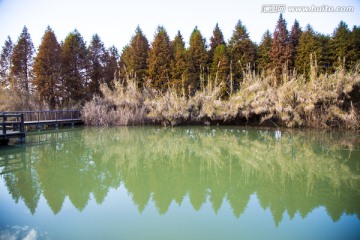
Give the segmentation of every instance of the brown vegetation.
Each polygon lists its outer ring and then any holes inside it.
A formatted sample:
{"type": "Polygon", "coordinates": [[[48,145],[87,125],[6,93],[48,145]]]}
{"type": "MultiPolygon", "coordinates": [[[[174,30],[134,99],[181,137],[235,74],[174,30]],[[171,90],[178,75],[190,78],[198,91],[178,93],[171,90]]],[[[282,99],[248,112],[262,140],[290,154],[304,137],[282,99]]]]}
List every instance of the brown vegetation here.
{"type": "Polygon", "coordinates": [[[34,95],[30,93],[25,91],[4,89],[0,88],[0,111],[20,111],[29,110],[27,111],[34,110],[44,110],[49,108],[44,104],[45,103],[40,102],[38,98],[34,95]]]}
{"type": "Polygon", "coordinates": [[[153,124],[171,125],[190,124],[260,124],[291,127],[313,127],[320,128],[339,127],[353,129],[359,129],[359,107],[360,71],[359,66],[348,72],[341,68],[330,75],[317,73],[316,61],[311,61],[311,67],[309,80],[303,76],[284,74],[279,82],[274,72],[267,74],[257,74],[249,69],[244,74],[244,78],[237,91],[224,98],[221,84],[217,85],[208,80],[209,84],[193,95],[184,96],[184,89],[179,92],[171,88],[165,93],[150,87],[148,83],[141,89],[137,88],[136,80],[128,76],[124,82],[116,81],[114,91],[105,85],[101,86],[103,98],[97,96],[91,101],[85,104],[83,111],[83,117],[86,124],[99,126],[153,124]]]}

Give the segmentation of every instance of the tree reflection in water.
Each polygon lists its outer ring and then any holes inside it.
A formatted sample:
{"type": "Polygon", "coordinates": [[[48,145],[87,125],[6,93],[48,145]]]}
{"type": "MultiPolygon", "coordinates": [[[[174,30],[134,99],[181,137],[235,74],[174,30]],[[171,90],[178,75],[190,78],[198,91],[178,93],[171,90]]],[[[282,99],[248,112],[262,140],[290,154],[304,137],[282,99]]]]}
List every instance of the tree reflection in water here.
{"type": "Polygon", "coordinates": [[[154,202],[159,214],[165,214],[173,201],[180,205],[187,195],[194,209],[198,211],[207,200],[211,202],[214,212],[218,212],[224,201],[228,201],[236,217],[240,217],[244,211],[252,194],[256,193],[262,208],[271,210],[276,226],[281,221],[284,212],[288,212],[291,219],[298,213],[304,218],[315,208],[323,205],[333,220],[337,221],[343,213],[360,215],[360,171],[359,166],[360,156],[359,145],[352,133],[295,131],[279,131],[262,129],[248,129],[233,127],[188,127],[168,128],[142,127],[126,128],[102,129],[90,128],[70,130],[66,132],[47,133],[45,142],[38,141],[40,137],[35,135],[26,140],[29,142],[37,140],[39,144],[16,150],[0,150],[0,161],[4,162],[2,172],[11,171],[3,174],[6,185],[15,202],[23,200],[31,213],[35,213],[40,196],[43,195],[55,215],[61,211],[66,196],[79,211],[85,209],[92,195],[98,204],[102,203],[110,189],[117,189],[122,183],[131,196],[139,211],[143,212],[150,200],[154,202]],[[11,170],[15,167],[10,164],[16,156],[22,156],[21,166],[26,166],[16,171],[11,170]]]}

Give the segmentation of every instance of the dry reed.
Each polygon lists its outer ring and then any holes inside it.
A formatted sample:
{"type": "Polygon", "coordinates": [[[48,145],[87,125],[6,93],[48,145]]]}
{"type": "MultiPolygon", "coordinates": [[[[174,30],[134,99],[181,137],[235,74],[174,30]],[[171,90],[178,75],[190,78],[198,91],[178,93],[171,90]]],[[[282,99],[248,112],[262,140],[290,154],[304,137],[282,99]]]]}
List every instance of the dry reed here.
{"type": "Polygon", "coordinates": [[[143,89],[138,89],[136,79],[128,77],[122,82],[116,80],[114,90],[111,90],[104,84],[101,88],[104,98],[96,97],[91,101],[85,104],[83,111],[83,117],[86,124],[100,126],[152,124],[175,125],[192,123],[209,125],[214,123],[249,124],[260,124],[291,127],[310,127],[323,128],[338,127],[350,129],[359,129],[359,101],[358,97],[360,85],[360,77],[359,66],[347,72],[342,67],[330,75],[317,73],[316,61],[311,66],[310,78],[284,73],[280,82],[276,78],[274,74],[257,74],[249,69],[245,72],[239,90],[234,92],[225,99],[222,95],[224,88],[224,83],[212,85],[210,81],[193,95],[187,97],[170,88],[165,93],[151,88],[147,83],[143,89]]]}

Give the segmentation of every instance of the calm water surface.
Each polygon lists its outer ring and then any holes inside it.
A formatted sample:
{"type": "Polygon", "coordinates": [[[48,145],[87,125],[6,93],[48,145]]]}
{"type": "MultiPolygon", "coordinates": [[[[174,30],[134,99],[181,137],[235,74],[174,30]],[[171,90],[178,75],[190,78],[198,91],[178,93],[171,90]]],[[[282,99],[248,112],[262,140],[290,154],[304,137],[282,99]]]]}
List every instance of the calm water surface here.
{"type": "Polygon", "coordinates": [[[0,147],[0,239],[223,239],[360,239],[360,136],[358,132],[293,131],[230,127],[186,127],[170,128],[148,127],[102,129],[86,128],[49,132],[28,136],[26,146],[0,147]]]}

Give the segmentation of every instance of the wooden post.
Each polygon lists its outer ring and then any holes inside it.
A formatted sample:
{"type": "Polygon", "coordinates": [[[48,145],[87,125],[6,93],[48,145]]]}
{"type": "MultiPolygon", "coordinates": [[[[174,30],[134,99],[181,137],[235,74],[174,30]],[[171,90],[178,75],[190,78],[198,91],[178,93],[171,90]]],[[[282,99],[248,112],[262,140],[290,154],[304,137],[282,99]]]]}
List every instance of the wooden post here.
{"type": "Polygon", "coordinates": [[[20,114],[21,123],[20,124],[20,132],[24,133],[25,132],[24,123],[24,114],[20,114]]]}
{"type": "Polygon", "coordinates": [[[24,120],[24,114],[21,113],[20,116],[20,121],[21,119],[20,124],[20,131],[21,135],[20,140],[21,143],[25,143],[25,135],[24,120]]]}
{"type": "Polygon", "coordinates": [[[3,113],[3,117],[2,126],[3,129],[2,129],[4,136],[6,133],[6,125],[5,120],[6,116],[5,118],[5,113],[3,113]]]}
{"type": "Polygon", "coordinates": [[[58,128],[58,112],[59,111],[55,110],[55,123],[56,121],[55,126],[56,131],[58,128]]]}

